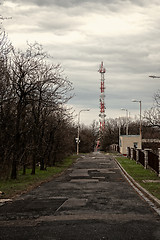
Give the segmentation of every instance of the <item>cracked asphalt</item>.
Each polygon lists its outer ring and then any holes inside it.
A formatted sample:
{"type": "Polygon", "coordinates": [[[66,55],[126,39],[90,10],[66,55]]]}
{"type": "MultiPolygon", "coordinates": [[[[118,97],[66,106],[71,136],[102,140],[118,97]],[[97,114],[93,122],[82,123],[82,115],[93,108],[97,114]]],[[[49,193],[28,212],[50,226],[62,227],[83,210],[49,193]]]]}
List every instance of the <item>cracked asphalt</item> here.
{"type": "Polygon", "coordinates": [[[99,240],[103,239],[108,240],[160,240],[160,217],[135,191],[129,184],[124,177],[112,156],[101,153],[92,153],[81,157],[61,176],[47,183],[43,184],[37,188],[21,196],[12,202],[9,202],[0,207],[0,239],[6,240],[17,240],[21,239],[26,240],[48,239],[53,240],[83,240],[99,240]]]}

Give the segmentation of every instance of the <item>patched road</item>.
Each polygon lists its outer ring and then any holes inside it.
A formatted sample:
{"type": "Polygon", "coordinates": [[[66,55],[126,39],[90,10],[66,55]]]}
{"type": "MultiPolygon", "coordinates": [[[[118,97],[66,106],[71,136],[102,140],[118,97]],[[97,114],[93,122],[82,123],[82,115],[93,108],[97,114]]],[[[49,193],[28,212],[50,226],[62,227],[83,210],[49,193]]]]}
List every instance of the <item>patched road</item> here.
{"type": "Polygon", "coordinates": [[[44,184],[27,194],[23,195],[13,202],[4,205],[0,207],[0,239],[15,240],[23,239],[24,240],[40,239],[61,240],[65,239],[72,240],[99,240],[103,239],[108,240],[160,240],[160,216],[150,208],[148,204],[142,199],[136,193],[122,175],[117,165],[111,156],[100,153],[95,153],[83,156],[64,174],[51,182],[44,184]]]}

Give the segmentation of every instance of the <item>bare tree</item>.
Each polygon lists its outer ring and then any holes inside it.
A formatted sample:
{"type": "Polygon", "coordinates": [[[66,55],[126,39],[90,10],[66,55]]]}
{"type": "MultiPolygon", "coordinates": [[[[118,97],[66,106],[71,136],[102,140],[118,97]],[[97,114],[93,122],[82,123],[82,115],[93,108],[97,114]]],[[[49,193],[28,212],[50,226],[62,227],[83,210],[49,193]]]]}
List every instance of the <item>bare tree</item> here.
{"type": "Polygon", "coordinates": [[[9,51],[0,58],[0,113],[0,128],[1,126],[0,139],[1,143],[0,148],[0,165],[8,166],[8,173],[11,169],[11,178],[14,179],[17,177],[17,168],[19,165],[23,165],[24,173],[27,164],[32,165],[32,174],[35,174],[35,169],[36,163],[40,162],[41,170],[45,169],[45,164],[51,164],[52,160],[55,159],[60,158],[60,155],[71,152],[73,148],[74,143],[72,118],[65,106],[65,105],[72,96],[72,90],[73,90],[71,82],[64,76],[62,68],[59,64],[54,65],[45,63],[47,55],[39,44],[36,43],[32,45],[28,45],[26,52],[18,51],[12,49],[12,52],[9,51]],[[67,139],[72,139],[71,141],[67,139]]]}
{"type": "Polygon", "coordinates": [[[83,123],[80,127],[80,143],[79,147],[80,152],[81,152],[85,153],[94,151],[94,148],[96,143],[95,143],[97,135],[97,131],[94,121],[93,124],[90,126],[85,126],[83,123]]]}
{"type": "Polygon", "coordinates": [[[1,31],[3,32],[0,32],[0,54],[1,52],[0,57],[1,59],[5,58],[11,51],[13,48],[13,47],[11,43],[8,38],[8,36],[5,31],[1,31]]]}
{"type": "Polygon", "coordinates": [[[8,39],[6,34],[3,32],[0,33],[0,143],[1,141],[0,148],[0,163],[2,172],[2,176],[5,171],[5,174],[9,173],[9,167],[6,166],[10,166],[9,162],[11,159],[11,150],[13,145],[11,139],[11,134],[10,127],[12,124],[13,116],[13,114],[11,118],[11,113],[13,113],[13,108],[11,107],[13,102],[12,94],[13,94],[11,85],[10,84],[9,76],[8,72],[9,62],[9,54],[12,48],[12,47],[8,39]]]}
{"type": "Polygon", "coordinates": [[[148,126],[153,127],[155,127],[160,128],[160,90],[157,90],[159,91],[155,94],[154,99],[155,102],[153,107],[150,109],[146,111],[145,110],[144,118],[147,122],[148,126]]]}
{"type": "Polygon", "coordinates": [[[160,90],[158,90],[159,91],[155,94],[154,98],[158,109],[159,107],[160,109],[160,90]]]}
{"type": "Polygon", "coordinates": [[[15,124],[15,146],[14,157],[12,163],[12,171],[11,178],[16,178],[16,174],[17,162],[20,162],[21,156],[25,153],[19,151],[20,147],[21,141],[26,131],[24,127],[27,118],[27,114],[30,110],[31,115],[30,120],[32,124],[30,129],[32,133],[32,146],[33,150],[32,161],[32,174],[35,174],[35,165],[37,161],[38,163],[38,158],[42,159],[43,153],[41,153],[43,140],[45,129],[45,125],[47,118],[52,112],[57,111],[62,108],[63,104],[67,102],[71,97],[69,93],[72,89],[72,84],[66,78],[62,76],[62,71],[60,65],[48,65],[44,60],[47,55],[43,52],[41,47],[37,43],[29,46],[25,53],[21,52],[15,53],[17,52],[13,51],[13,56],[11,68],[10,73],[10,79],[12,86],[14,90],[15,98],[16,113],[15,124]]]}

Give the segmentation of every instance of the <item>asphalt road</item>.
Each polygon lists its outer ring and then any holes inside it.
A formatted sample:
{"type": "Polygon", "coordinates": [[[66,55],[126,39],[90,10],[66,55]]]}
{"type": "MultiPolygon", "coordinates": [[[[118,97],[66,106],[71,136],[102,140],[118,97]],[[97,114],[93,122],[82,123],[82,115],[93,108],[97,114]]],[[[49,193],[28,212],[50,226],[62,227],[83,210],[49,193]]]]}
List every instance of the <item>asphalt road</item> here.
{"type": "Polygon", "coordinates": [[[7,203],[0,207],[0,239],[15,240],[35,240],[39,239],[52,240],[98,240],[102,239],[109,240],[160,240],[160,217],[135,191],[124,178],[116,163],[111,156],[98,153],[94,153],[82,157],[64,174],[50,182],[44,184],[28,193],[23,195],[11,203],[7,203]]]}

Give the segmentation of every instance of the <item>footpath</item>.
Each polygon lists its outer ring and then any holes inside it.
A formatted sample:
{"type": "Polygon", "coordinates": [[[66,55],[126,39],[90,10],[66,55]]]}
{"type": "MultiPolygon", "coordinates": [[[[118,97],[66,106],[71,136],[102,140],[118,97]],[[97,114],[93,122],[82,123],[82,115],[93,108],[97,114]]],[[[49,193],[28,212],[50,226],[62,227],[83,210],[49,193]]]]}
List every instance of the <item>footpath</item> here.
{"type": "Polygon", "coordinates": [[[65,240],[99,240],[103,239],[110,240],[160,240],[160,216],[132,187],[121,171],[117,163],[111,155],[106,155],[102,153],[93,153],[82,156],[61,176],[47,183],[43,184],[37,188],[21,196],[12,202],[9,202],[0,207],[0,239],[11,239],[35,240],[40,239],[65,240]]]}

